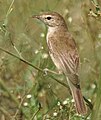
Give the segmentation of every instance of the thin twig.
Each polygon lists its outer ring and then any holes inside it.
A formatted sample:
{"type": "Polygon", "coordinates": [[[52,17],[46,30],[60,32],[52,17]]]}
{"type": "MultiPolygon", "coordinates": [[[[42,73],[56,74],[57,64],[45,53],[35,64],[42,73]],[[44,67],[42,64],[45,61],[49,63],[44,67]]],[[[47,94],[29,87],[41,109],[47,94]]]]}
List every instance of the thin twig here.
{"type": "Polygon", "coordinates": [[[22,55],[21,54],[16,47],[13,42],[12,40],[11,43],[15,50],[19,56],[19,57],[23,59],[22,55]]]}
{"type": "Polygon", "coordinates": [[[13,8],[12,5],[13,7],[14,1],[15,0],[12,0],[12,1],[10,5],[6,14],[6,19],[5,17],[4,24],[3,24],[6,28],[8,21],[8,15],[12,12],[13,8]]]}
{"type": "MultiPolygon", "coordinates": [[[[43,73],[45,73],[45,70],[42,69],[33,65],[32,63],[28,61],[23,58],[21,58],[14,54],[0,47],[0,51],[1,50],[14,57],[20,60],[26,64],[30,66],[43,73]]],[[[58,82],[64,86],[68,88],[66,84],[64,83],[63,83],[57,79],[55,78],[51,75],[49,76],[54,79],[54,80],[58,82]]],[[[49,72],[51,73],[51,71],[46,71],[49,72]]],[[[52,73],[53,75],[53,72],[52,73]]]]}
{"type": "Polygon", "coordinates": [[[38,109],[32,116],[30,120],[33,120],[38,113],[42,107],[41,108],[41,104],[39,104],[39,108],[38,109]]]}
{"type": "Polygon", "coordinates": [[[21,100],[21,101],[14,115],[12,119],[13,120],[15,119],[20,109],[23,102],[25,98],[25,95],[21,100]]]}
{"type": "Polygon", "coordinates": [[[12,7],[14,3],[15,0],[12,0],[12,1],[7,12],[6,17],[7,18],[9,14],[10,14],[13,9],[12,7]]]}
{"type": "MultiPolygon", "coordinates": [[[[38,67],[34,66],[34,65],[23,58],[20,58],[14,54],[0,47],[0,51],[1,50],[14,57],[20,60],[26,64],[30,66],[43,73],[44,73],[44,70],[38,67]]],[[[60,81],[51,75],[48,75],[48,76],[62,85],[67,88],[69,88],[66,84],[60,81]]],[[[91,104],[93,106],[84,96],[85,100],[84,98],[85,102],[87,102],[88,105],[91,109],[91,104]],[[90,104],[89,105],[89,103],[90,103],[90,104]]]]}
{"type": "Polygon", "coordinates": [[[91,0],[92,4],[96,7],[98,5],[98,1],[96,0],[91,0]]]}
{"type": "Polygon", "coordinates": [[[28,90],[29,91],[25,93],[22,98],[19,105],[17,110],[16,111],[13,117],[13,119],[16,118],[17,115],[20,109],[22,104],[26,97],[26,95],[30,93],[30,92],[33,88],[32,86],[32,88],[28,90]]]}
{"type": "Polygon", "coordinates": [[[44,71],[40,68],[35,66],[31,63],[24,59],[19,57],[16,55],[0,47],[0,51],[1,50],[10,55],[18,59],[28,65],[34,68],[39,71],[44,73],[44,71]]]}

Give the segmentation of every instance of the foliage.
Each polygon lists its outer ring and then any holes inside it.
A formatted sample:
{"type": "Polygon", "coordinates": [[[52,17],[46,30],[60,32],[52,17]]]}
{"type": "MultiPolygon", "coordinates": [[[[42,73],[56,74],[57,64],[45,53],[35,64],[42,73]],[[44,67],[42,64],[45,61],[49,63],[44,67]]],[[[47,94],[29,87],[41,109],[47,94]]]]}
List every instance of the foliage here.
{"type": "Polygon", "coordinates": [[[101,87],[100,89],[101,81],[101,34],[101,13],[100,9],[101,3],[94,0],[89,1],[87,0],[83,1],[79,0],[78,1],[56,0],[42,0],[28,0],[30,1],[22,0],[5,0],[0,2],[0,120],[5,120],[3,119],[12,120],[73,120],[100,120],[101,116],[101,103],[100,105],[101,97],[101,87]],[[71,32],[77,43],[81,59],[81,63],[80,76],[83,95],[88,99],[90,99],[94,106],[93,110],[88,109],[88,114],[85,116],[77,115],[74,107],[74,103],[69,91],[67,83],[63,75],[59,74],[48,54],[48,49],[46,43],[46,37],[45,39],[47,29],[44,24],[30,17],[34,14],[38,14],[43,11],[50,11],[56,11],[63,15],[67,23],[69,31],[71,32]]]}

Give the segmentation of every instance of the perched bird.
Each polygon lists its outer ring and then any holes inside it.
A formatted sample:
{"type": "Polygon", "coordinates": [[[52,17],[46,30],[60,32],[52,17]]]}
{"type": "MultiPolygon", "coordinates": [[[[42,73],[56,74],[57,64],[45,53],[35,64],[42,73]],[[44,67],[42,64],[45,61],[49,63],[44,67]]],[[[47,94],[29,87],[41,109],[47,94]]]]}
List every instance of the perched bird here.
{"type": "Polygon", "coordinates": [[[55,12],[44,12],[38,15],[34,15],[33,18],[36,18],[40,20],[46,24],[48,28],[47,37],[47,44],[49,49],[49,53],[51,57],[51,58],[58,69],[62,71],[65,75],[67,79],[68,83],[69,84],[72,95],[75,102],[75,104],[76,110],[78,114],[82,114],[83,115],[87,113],[87,109],[83,99],[82,92],[81,94],[80,82],[78,72],[79,67],[80,63],[79,56],[76,44],[72,36],[69,32],[66,24],[64,19],[59,13],[55,12]]]}

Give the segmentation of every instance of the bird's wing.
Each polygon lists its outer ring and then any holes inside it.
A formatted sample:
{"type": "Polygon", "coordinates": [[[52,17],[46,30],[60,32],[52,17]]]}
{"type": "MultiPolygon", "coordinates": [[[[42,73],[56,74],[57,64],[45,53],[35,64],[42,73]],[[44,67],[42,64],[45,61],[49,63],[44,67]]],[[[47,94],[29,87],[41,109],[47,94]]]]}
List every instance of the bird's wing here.
{"type": "Polygon", "coordinates": [[[68,53],[62,53],[58,56],[61,63],[61,68],[63,68],[62,71],[66,74],[70,81],[74,84],[79,84],[78,74],[79,64],[79,56],[77,52],[77,50],[72,50],[74,51],[68,51],[68,53]]]}
{"type": "MultiPolygon", "coordinates": [[[[66,53],[62,51],[63,52],[58,55],[60,56],[58,56],[61,61],[63,61],[63,63],[61,63],[65,65],[65,68],[69,75],[70,74],[77,74],[78,73],[79,63],[79,56],[76,49],[69,51],[66,53]]],[[[64,72],[65,72],[65,71],[64,70],[64,72]]]]}
{"type": "Polygon", "coordinates": [[[78,75],[79,61],[79,57],[75,42],[71,36],[69,35],[65,36],[61,36],[60,35],[56,36],[58,38],[56,39],[55,40],[53,36],[53,38],[51,37],[48,42],[48,46],[50,50],[51,57],[56,66],[63,71],[65,75],[69,77],[69,81],[70,80],[73,82],[71,83],[78,84],[78,75]]]}

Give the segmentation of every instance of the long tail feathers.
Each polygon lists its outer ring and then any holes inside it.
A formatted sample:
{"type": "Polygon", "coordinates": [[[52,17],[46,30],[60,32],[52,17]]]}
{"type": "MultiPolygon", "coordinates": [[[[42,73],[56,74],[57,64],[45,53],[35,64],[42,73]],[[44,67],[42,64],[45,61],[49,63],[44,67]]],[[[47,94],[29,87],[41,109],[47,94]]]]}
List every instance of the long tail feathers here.
{"type": "Polygon", "coordinates": [[[81,91],[81,89],[76,87],[77,86],[74,86],[68,79],[68,81],[72,94],[74,100],[77,113],[83,115],[87,114],[87,108],[84,102],[83,97],[81,91]]]}
{"type": "Polygon", "coordinates": [[[83,99],[83,97],[80,89],[75,87],[76,88],[72,88],[72,93],[75,103],[76,110],[78,114],[86,115],[85,114],[87,113],[87,109],[83,99]]]}

